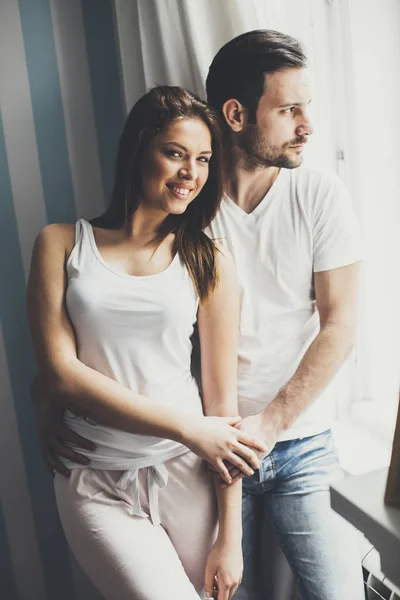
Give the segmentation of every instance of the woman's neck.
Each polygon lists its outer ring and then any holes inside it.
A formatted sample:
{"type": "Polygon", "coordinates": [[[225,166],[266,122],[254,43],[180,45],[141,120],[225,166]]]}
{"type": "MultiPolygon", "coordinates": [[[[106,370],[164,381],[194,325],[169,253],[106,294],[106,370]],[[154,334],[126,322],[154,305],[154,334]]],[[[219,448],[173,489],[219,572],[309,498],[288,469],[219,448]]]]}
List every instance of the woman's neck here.
{"type": "Polygon", "coordinates": [[[148,209],[140,205],[129,219],[124,227],[127,237],[134,239],[138,244],[142,245],[149,244],[157,238],[159,234],[163,224],[168,216],[166,213],[152,209],[148,209]]]}

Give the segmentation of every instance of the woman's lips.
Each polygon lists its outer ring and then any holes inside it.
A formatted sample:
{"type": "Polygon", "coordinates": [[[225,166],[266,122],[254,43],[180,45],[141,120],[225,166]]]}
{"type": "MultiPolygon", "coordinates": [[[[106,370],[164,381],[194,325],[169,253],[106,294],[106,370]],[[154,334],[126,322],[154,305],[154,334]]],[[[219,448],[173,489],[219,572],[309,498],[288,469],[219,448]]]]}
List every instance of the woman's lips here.
{"type": "Polygon", "coordinates": [[[193,188],[188,188],[184,186],[175,185],[171,184],[167,184],[168,189],[178,198],[181,199],[186,199],[193,190],[193,188]]]}

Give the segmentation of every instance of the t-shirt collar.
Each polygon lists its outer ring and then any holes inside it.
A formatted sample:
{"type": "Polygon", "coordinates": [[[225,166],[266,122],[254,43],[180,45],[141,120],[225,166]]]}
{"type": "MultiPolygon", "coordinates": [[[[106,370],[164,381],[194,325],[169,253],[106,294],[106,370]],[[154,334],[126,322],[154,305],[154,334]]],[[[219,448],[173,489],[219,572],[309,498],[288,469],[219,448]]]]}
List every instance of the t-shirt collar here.
{"type": "Polygon", "coordinates": [[[224,192],[223,198],[235,212],[240,217],[244,220],[255,222],[271,203],[278,194],[283,182],[290,174],[290,169],[281,168],[273,184],[270,189],[261,201],[252,212],[248,213],[241,208],[224,192]]]}

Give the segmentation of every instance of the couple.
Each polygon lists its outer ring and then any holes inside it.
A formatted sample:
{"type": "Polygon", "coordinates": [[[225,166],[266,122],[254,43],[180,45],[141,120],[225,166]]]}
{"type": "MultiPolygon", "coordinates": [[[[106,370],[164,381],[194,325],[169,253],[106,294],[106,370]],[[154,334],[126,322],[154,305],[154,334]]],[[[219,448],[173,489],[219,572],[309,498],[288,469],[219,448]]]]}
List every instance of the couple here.
{"type": "Polygon", "coordinates": [[[333,409],[330,382],[352,348],[355,328],[357,275],[361,255],[359,233],[346,190],[338,178],[302,167],[302,151],[313,129],[307,115],[310,96],[305,54],[297,40],[276,31],[262,30],[245,33],[226,44],[214,58],[206,81],[208,105],[179,87],[156,87],[133,106],[120,139],[112,201],[105,213],[89,222],[82,219],[75,225],[49,225],[36,238],[28,289],[28,312],[39,372],[34,391],[40,439],[46,462],[55,475],[55,493],[63,528],[77,560],[107,600],[193,600],[201,598],[267,600],[269,583],[263,580],[263,567],[268,561],[263,543],[263,522],[270,520],[297,579],[303,600],[363,600],[361,567],[353,532],[329,507],[329,484],[341,475],[330,430],[333,409]],[[201,396],[191,372],[192,334],[197,323],[201,354],[201,396]]]}

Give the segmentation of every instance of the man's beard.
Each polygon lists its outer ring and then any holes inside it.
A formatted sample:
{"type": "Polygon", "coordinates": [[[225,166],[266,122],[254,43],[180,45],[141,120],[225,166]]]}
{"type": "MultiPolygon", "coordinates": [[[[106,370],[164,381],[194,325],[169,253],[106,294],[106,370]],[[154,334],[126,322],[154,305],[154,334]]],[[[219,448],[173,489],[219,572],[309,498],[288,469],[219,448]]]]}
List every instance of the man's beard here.
{"type": "Polygon", "coordinates": [[[295,139],[288,142],[279,147],[269,144],[267,140],[260,135],[257,125],[250,125],[245,133],[239,138],[238,145],[238,156],[241,167],[248,171],[252,171],[271,166],[289,169],[299,167],[303,160],[301,155],[294,156],[290,156],[286,153],[286,149],[292,146],[307,142],[307,136],[299,136],[295,139]]]}

